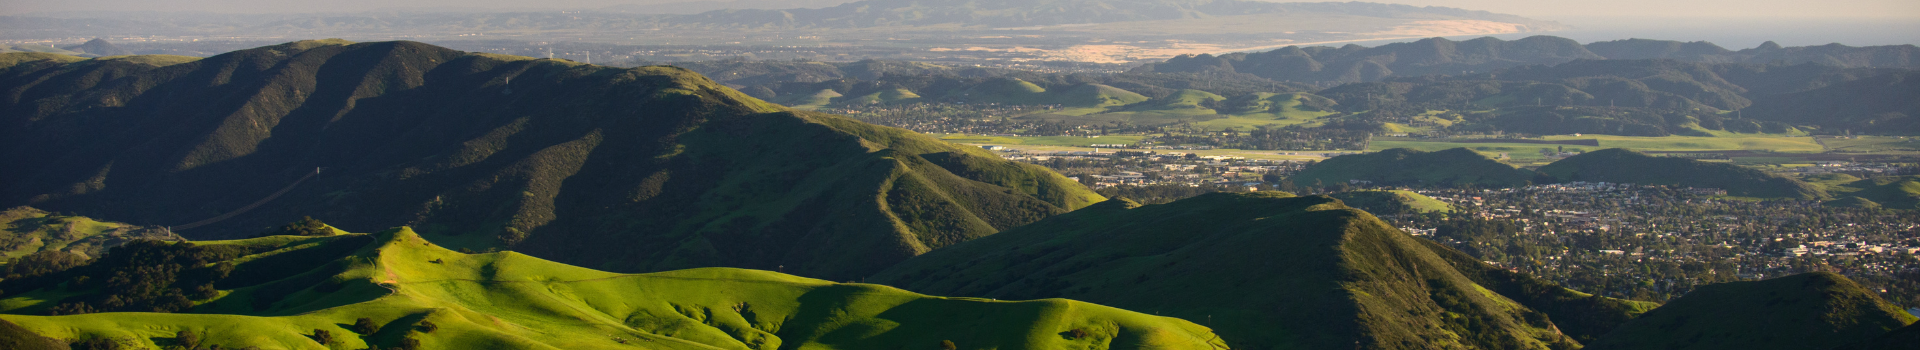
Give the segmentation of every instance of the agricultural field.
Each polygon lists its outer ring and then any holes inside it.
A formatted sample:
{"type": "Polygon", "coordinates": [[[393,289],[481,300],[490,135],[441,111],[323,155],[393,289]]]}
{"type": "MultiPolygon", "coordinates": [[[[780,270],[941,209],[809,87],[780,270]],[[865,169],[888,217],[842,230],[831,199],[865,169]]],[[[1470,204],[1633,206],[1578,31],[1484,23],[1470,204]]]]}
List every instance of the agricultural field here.
{"type": "Polygon", "coordinates": [[[1912,136],[1854,136],[1852,137],[1818,137],[1817,141],[1831,151],[1851,153],[1911,153],[1920,152],[1920,137],[1912,136]]]}
{"type": "Polygon", "coordinates": [[[1551,160],[1539,152],[1543,149],[1556,150],[1564,149],[1569,152],[1614,148],[1623,148],[1644,152],[1748,151],[1756,157],[1735,157],[1734,162],[1745,165],[1760,165],[1806,163],[1807,159],[1795,155],[1812,155],[1824,152],[1825,148],[1811,137],[1797,136],[1743,134],[1732,134],[1723,137],[1689,136],[1644,137],[1605,135],[1552,135],[1540,139],[1546,141],[1595,140],[1600,146],[1585,146],[1521,143],[1481,143],[1436,141],[1402,138],[1375,138],[1367,148],[1374,151],[1395,148],[1408,148],[1426,151],[1433,151],[1463,147],[1491,155],[1505,152],[1509,158],[1504,160],[1517,165],[1543,165],[1551,160]]]}

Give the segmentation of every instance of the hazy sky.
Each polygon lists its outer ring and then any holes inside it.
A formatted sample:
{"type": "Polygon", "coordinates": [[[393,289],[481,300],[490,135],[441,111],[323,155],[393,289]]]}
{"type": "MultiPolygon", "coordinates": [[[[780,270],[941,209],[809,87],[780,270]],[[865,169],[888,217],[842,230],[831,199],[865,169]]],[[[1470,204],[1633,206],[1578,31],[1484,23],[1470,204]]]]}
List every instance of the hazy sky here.
{"type": "MultiPolygon", "coordinates": [[[[1552,19],[1556,17],[1637,16],[1684,17],[1769,17],[1798,18],[1819,17],[1920,18],[1920,0],[1831,0],[1819,1],[1797,0],[1373,0],[1379,2],[1456,7],[1552,19]]],[[[0,0],[0,13],[11,14],[50,11],[178,11],[251,13],[268,12],[329,12],[403,8],[527,9],[530,2],[548,10],[594,8],[621,4],[682,2],[687,0],[544,0],[533,2],[522,0],[0,0]]]]}

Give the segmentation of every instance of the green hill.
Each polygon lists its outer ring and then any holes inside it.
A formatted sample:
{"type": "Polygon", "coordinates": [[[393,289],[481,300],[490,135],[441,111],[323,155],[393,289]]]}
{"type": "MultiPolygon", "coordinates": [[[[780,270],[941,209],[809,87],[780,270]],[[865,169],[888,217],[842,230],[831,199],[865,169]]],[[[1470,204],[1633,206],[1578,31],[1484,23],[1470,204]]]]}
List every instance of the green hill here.
{"type": "Polygon", "coordinates": [[[1356,179],[1383,184],[1432,185],[1454,186],[1467,185],[1486,187],[1502,187],[1523,186],[1527,184],[1527,178],[1513,167],[1488,158],[1471,150],[1459,148],[1430,152],[1400,148],[1371,153],[1339,156],[1307,166],[1289,179],[1302,186],[1313,186],[1317,182],[1326,187],[1356,179]]]}
{"type": "Polygon", "coordinates": [[[1760,281],[1722,283],[1702,286],[1689,293],[1622,325],[1586,348],[1592,350],[1623,349],[1828,349],[1876,337],[1915,322],[1916,317],[1880,299],[1872,292],[1840,275],[1822,272],[1801,274],[1760,281]]]}
{"type": "Polygon", "coordinates": [[[1553,330],[1555,320],[1480,285],[1425,243],[1365,213],[1326,196],[1297,197],[1281,192],[1213,193],[1165,204],[1143,206],[1120,198],[916,257],[873,276],[868,280],[926,293],[1015,299],[1061,297],[1192,320],[1214,329],[1240,349],[1421,349],[1456,348],[1540,349],[1577,345],[1553,330]]]}
{"type": "Polygon", "coordinates": [[[783,104],[789,106],[800,109],[814,109],[822,107],[832,103],[836,99],[841,98],[845,95],[830,89],[824,89],[809,95],[796,95],[782,101],[783,104]]]}
{"type": "Polygon", "coordinates": [[[1828,193],[1841,199],[1827,203],[1830,205],[1848,205],[1871,204],[1890,209],[1920,209],[1920,176],[1880,176],[1869,179],[1860,179],[1844,175],[1840,175],[1854,180],[1828,184],[1823,182],[1820,187],[1828,193]]]}
{"type": "Polygon", "coordinates": [[[0,261],[42,252],[61,252],[73,254],[85,259],[99,256],[106,249],[138,239],[181,240],[158,227],[143,227],[121,223],[95,221],[85,217],[57,215],[29,207],[16,207],[0,211],[0,261]]]}
{"type": "Polygon", "coordinates": [[[1204,91],[1191,89],[1182,89],[1162,98],[1158,98],[1127,106],[1125,110],[1137,111],[1177,112],[1195,114],[1216,114],[1215,110],[1209,107],[1215,102],[1226,100],[1226,98],[1216,94],[1204,91]]]}
{"type": "Polygon", "coordinates": [[[996,78],[977,83],[966,89],[954,92],[948,98],[959,101],[973,103],[1026,104],[1043,104],[1050,102],[1045,88],[1018,78],[996,78]]]}
{"type": "Polygon", "coordinates": [[[1070,107],[1102,107],[1128,105],[1149,100],[1146,96],[1126,90],[1110,86],[1098,84],[1085,84],[1057,90],[1053,99],[1058,103],[1070,107]]]}
{"type": "Polygon", "coordinates": [[[1402,190],[1364,190],[1333,193],[1328,196],[1338,199],[1347,205],[1378,215],[1412,214],[1434,212],[1453,212],[1452,206],[1444,202],[1414,192],[1402,190]]]}
{"type": "Polygon", "coordinates": [[[1080,184],[1039,166],[1011,162],[976,147],[956,145],[900,129],[875,126],[838,116],[789,110],[741,94],[691,72],[673,67],[616,68],[545,59],[463,52],[414,42],[353,43],[332,40],[298,42],[233,52],[190,62],[122,59],[23,62],[0,70],[0,123],[0,161],[33,167],[0,167],[0,202],[166,227],[193,239],[246,237],[307,215],[349,230],[366,231],[401,225],[414,226],[441,245],[477,251],[503,247],[572,264],[636,273],[717,266],[767,269],[838,280],[857,278],[919,253],[1006,229],[1104,200],[1080,184]]]}
{"type": "Polygon", "coordinates": [[[1589,152],[1560,160],[1538,169],[1539,173],[1552,181],[1565,182],[1574,181],[1628,183],[1647,185],[1674,185],[1692,187],[1725,189],[1732,196],[1772,198],[1816,199],[1826,196],[1816,187],[1800,181],[1726,163],[1714,163],[1682,158],[1656,157],[1624,149],[1615,148],[1589,152]]]}
{"type": "MultiPolygon", "coordinates": [[[[180,343],[180,332],[192,332],[203,347],[293,349],[406,348],[406,343],[424,349],[812,349],[937,348],[947,341],[962,348],[1018,348],[1211,349],[1227,346],[1206,328],[1190,322],[1062,299],[1019,301],[933,297],[879,285],[829,282],[764,271],[708,268],[635,275],[610,273],[566,265],[511,252],[464,254],[435,245],[405,227],[377,233],[310,237],[275,236],[242,240],[150,245],[112,252],[138,258],[110,257],[67,273],[82,275],[145,267],[135,261],[204,261],[212,267],[182,267],[178,278],[219,287],[211,292],[180,299],[191,306],[174,313],[113,312],[55,316],[0,315],[0,319],[47,337],[70,340],[102,339],[144,349],[180,343]],[[222,266],[232,273],[208,275],[197,272],[222,266]]],[[[113,292],[138,293],[95,278],[87,287],[47,287],[50,292],[69,294],[65,301],[134,300],[96,297],[113,292]]],[[[0,301],[13,306],[37,292],[0,301]]],[[[137,283],[164,283],[156,278],[136,278],[137,283]]]]}

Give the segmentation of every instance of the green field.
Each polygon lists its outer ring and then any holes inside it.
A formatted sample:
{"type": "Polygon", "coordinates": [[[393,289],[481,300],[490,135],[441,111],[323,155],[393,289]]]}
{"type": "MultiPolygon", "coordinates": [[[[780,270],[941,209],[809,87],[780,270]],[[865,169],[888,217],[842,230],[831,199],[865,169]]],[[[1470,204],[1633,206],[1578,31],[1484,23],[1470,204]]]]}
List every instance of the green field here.
{"type": "Polygon", "coordinates": [[[1851,138],[1829,137],[1822,137],[1818,140],[1832,151],[1843,152],[1867,152],[1871,153],[1890,152],[1915,152],[1920,151],[1920,137],[1910,136],[1856,136],[1851,138]]]}
{"type": "MultiPolygon", "coordinates": [[[[1800,136],[1778,136],[1756,135],[1719,137],[1685,136],[1643,137],[1585,134],[1580,136],[1568,135],[1554,135],[1541,138],[1551,141],[1595,139],[1599,141],[1599,147],[1546,144],[1508,143],[1476,143],[1433,141],[1405,138],[1375,138],[1368,149],[1374,151],[1395,148],[1407,148],[1426,151],[1435,151],[1454,148],[1466,148],[1488,154],[1507,153],[1511,162],[1520,163],[1542,162],[1547,159],[1539,153],[1542,149],[1557,150],[1563,148],[1567,151],[1589,151],[1611,148],[1623,148],[1644,152],[1683,151],[1719,151],[1738,150],[1812,154],[1823,152],[1824,148],[1810,137],[1800,136]]],[[[1776,164],[1780,161],[1791,161],[1789,156],[1779,159],[1755,159],[1742,161],[1743,164],[1776,164]]]]}

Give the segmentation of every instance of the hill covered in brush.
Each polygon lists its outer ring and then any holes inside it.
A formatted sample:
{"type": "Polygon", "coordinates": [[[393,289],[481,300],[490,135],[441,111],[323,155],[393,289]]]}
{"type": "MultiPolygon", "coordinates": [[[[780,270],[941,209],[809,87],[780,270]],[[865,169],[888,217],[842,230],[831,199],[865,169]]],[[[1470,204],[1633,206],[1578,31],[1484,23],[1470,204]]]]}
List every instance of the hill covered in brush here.
{"type": "MultiPolygon", "coordinates": [[[[100,222],[87,217],[60,215],[29,207],[17,207],[0,211],[0,261],[15,259],[37,254],[43,255],[37,259],[89,259],[97,257],[107,249],[131,241],[144,239],[161,240],[182,240],[160,227],[145,227],[114,222],[100,222]]],[[[4,278],[6,274],[0,272],[0,278],[4,278]]]]}
{"type": "Polygon", "coordinates": [[[194,61],[131,58],[85,60],[1,59],[0,124],[0,161],[37,166],[0,168],[0,202],[166,227],[193,239],[242,237],[309,215],[355,231],[411,224],[443,244],[472,251],[502,246],[571,263],[622,271],[657,271],[706,266],[753,267],[837,279],[854,278],[923,252],[1068,211],[1103,199],[1079,184],[1038,166],[1009,162],[975,147],[958,146],[900,129],[874,126],[838,116],[793,111],[740,94],[687,70],[668,67],[614,68],[554,60],[462,52],[414,42],[350,43],[336,40],[297,42],[234,52],[194,61]]]}
{"type": "MultiPolygon", "coordinates": [[[[1506,287],[1525,276],[1483,277],[1484,271],[1463,270],[1438,247],[1406,234],[1372,216],[1326,196],[1296,197],[1282,192],[1211,193],[1166,204],[1142,206],[1121,198],[916,257],[873,276],[872,281],[925,293],[1014,299],[1064,297],[1191,320],[1210,326],[1240,349],[1419,349],[1458,348],[1543,349],[1577,346],[1575,339],[1554,329],[1562,315],[1546,313],[1540,309],[1587,313],[1576,317],[1623,320],[1642,310],[1597,301],[1544,295],[1558,293],[1549,283],[1532,281],[1532,286],[1506,287]],[[1571,300],[1594,306],[1559,309],[1548,305],[1571,300]]],[[[1604,333],[1607,322],[1581,322],[1583,334],[1604,333]]]]}
{"type": "Polygon", "coordinates": [[[1771,198],[1816,199],[1826,196],[1819,188],[1801,181],[1727,163],[1714,163],[1682,158],[1650,156],[1642,153],[1617,148],[1589,152],[1559,160],[1537,169],[1545,180],[1560,182],[1584,181],[1589,182],[1631,183],[1643,185],[1673,185],[1691,187],[1724,189],[1732,196],[1771,198]]]}
{"type": "Polygon", "coordinates": [[[1206,328],[1190,322],[1062,299],[1019,301],[934,297],[878,285],[830,282],[765,271],[725,268],[707,268],[644,274],[617,274],[561,264],[512,252],[464,254],[433,244],[406,227],[369,234],[339,234],[320,236],[272,236],[240,240],[173,243],[145,241],[116,248],[101,259],[57,274],[57,281],[33,290],[8,291],[0,303],[0,341],[31,342],[35,336],[71,342],[112,343],[142,348],[182,345],[193,347],[304,349],[632,349],[809,349],[939,348],[948,344],[962,348],[1211,349],[1228,346],[1206,328]],[[141,270],[133,277],[107,278],[141,270]]]}
{"type": "Polygon", "coordinates": [[[1407,185],[1434,185],[1447,186],[1470,185],[1484,187],[1504,187],[1527,185],[1528,178],[1512,166],[1494,160],[1471,150],[1460,148],[1431,152],[1400,148],[1370,153],[1338,156],[1307,166],[1288,179],[1301,186],[1330,186],[1355,180],[1369,181],[1380,184],[1407,185]]]}
{"type": "Polygon", "coordinates": [[[1838,274],[1821,272],[1800,274],[1760,281],[1731,282],[1701,286],[1689,293],[1622,325],[1586,348],[1594,350],[1626,349],[1831,349],[1876,338],[1915,322],[1916,317],[1878,298],[1874,293],[1838,274]]]}

